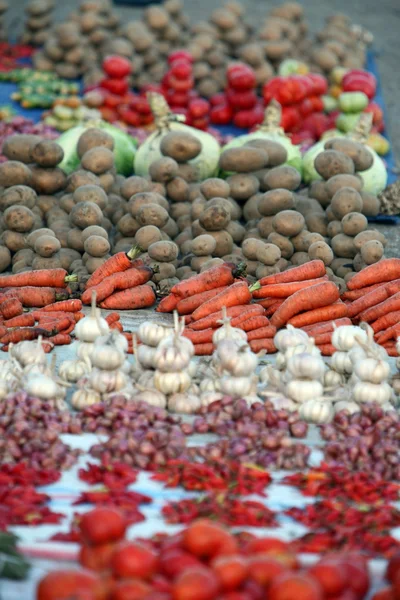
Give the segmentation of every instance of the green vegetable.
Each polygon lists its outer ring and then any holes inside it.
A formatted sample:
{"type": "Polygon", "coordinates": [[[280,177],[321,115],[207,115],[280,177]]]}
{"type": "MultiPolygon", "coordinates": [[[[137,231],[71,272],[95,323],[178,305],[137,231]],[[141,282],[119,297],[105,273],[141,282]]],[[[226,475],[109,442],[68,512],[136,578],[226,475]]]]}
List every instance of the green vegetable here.
{"type": "Polygon", "coordinates": [[[369,100],[366,94],[360,91],[361,92],[345,92],[341,93],[338,99],[339,105],[340,110],[346,113],[360,113],[368,106],[369,100]]]}
{"type": "Polygon", "coordinates": [[[338,106],[338,101],[333,97],[328,95],[324,95],[321,97],[324,105],[324,112],[329,113],[333,112],[333,111],[337,110],[338,106]]]}
{"type": "Polygon", "coordinates": [[[341,113],[338,117],[336,121],[336,125],[339,130],[348,133],[352,131],[358,123],[361,113],[350,114],[341,113]]]}
{"type": "Polygon", "coordinates": [[[4,532],[0,532],[0,579],[2,577],[15,580],[22,580],[26,578],[30,569],[30,564],[17,549],[17,544],[18,538],[10,533],[4,532]]]}

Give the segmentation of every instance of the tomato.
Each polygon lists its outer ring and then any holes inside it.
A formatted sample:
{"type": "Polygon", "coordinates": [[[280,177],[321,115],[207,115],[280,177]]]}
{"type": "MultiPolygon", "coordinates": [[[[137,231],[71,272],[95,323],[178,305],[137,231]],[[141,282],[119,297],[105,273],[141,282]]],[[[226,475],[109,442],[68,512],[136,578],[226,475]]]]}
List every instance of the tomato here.
{"type": "Polygon", "coordinates": [[[202,118],[191,118],[191,125],[196,128],[201,130],[205,130],[207,129],[209,124],[209,120],[207,116],[202,118]]]}
{"type": "Polygon", "coordinates": [[[328,90],[328,83],[327,79],[323,76],[319,74],[314,73],[310,73],[305,76],[305,78],[312,82],[312,96],[318,96],[326,94],[328,90]]]}
{"type": "Polygon", "coordinates": [[[310,131],[314,133],[314,136],[318,139],[328,130],[331,128],[331,122],[329,118],[326,114],[322,113],[314,113],[305,118],[302,122],[302,128],[310,131]]]}
{"type": "Polygon", "coordinates": [[[79,563],[84,567],[96,571],[103,571],[110,567],[111,559],[115,549],[115,543],[105,543],[107,544],[97,545],[96,546],[84,544],[80,547],[79,558],[79,563]]]}
{"type": "Polygon", "coordinates": [[[264,538],[259,538],[251,539],[245,547],[245,552],[250,555],[253,554],[283,552],[287,552],[289,547],[287,543],[277,538],[264,538]]]}
{"type": "Polygon", "coordinates": [[[310,90],[310,86],[305,77],[294,75],[295,76],[281,77],[275,77],[266,83],[263,88],[263,95],[265,103],[268,104],[272,99],[276,99],[282,106],[286,106],[299,103],[304,99],[310,90]]]}
{"type": "Polygon", "coordinates": [[[215,574],[208,567],[202,567],[198,568],[192,568],[188,569],[179,575],[175,581],[172,588],[172,593],[174,600],[214,600],[217,596],[219,588],[219,583],[215,574]]]}
{"type": "Polygon", "coordinates": [[[234,109],[241,110],[248,110],[253,108],[256,106],[258,99],[256,94],[253,90],[247,91],[236,91],[228,89],[226,93],[227,98],[228,102],[234,109]]]}
{"type": "Polygon", "coordinates": [[[108,78],[102,80],[100,84],[103,89],[105,89],[111,93],[118,96],[122,96],[128,92],[129,86],[127,80],[123,79],[112,78],[108,78]]]}
{"type": "Polygon", "coordinates": [[[114,541],[118,541],[124,537],[127,525],[126,521],[121,512],[113,508],[98,507],[82,515],[79,526],[84,540],[93,545],[106,543],[114,541]]]}
{"type": "Polygon", "coordinates": [[[219,93],[214,95],[210,98],[209,99],[211,106],[219,106],[224,105],[228,102],[227,101],[225,93],[221,92],[219,93]]]}
{"type": "Polygon", "coordinates": [[[140,91],[140,95],[145,97],[148,91],[149,92],[155,92],[161,94],[163,93],[161,85],[152,83],[148,84],[146,84],[142,86],[140,91]]]}
{"type": "Polygon", "coordinates": [[[366,108],[365,108],[364,112],[371,112],[373,115],[373,125],[379,126],[384,120],[384,116],[382,108],[375,102],[370,102],[366,108]]]}
{"type": "Polygon", "coordinates": [[[235,90],[240,91],[244,91],[253,89],[256,85],[256,76],[254,72],[251,68],[240,70],[236,70],[228,74],[228,85],[235,90]]]}
{"type": "Polygon", "coordinates": [[[135,108],[140,115],[145,115],[152,114],[152,112],[149,103],[147,99],[143,97],[138,97],[135,101],[135,108]]]}
{"type": "Polygon", "coordinates": [[[149,125],[153,123],[154,121],[154,116],[151,114],[147,114],[149,115],[140,115],[140,124],[143,125],[149,125]]]}
{"type": "Polygon", "coordinates": [[[128,108],[120,111],[119,112],[123,121],[132,127],[139,127],[141,124],[141,116],[134,110],[128,108]]]}
{"type": "Polygon", "coordinates": [[[182,79],[184,80],[188,78],[192,75],[192,65],[188,60],[180,59],[173,62],[170,71],[171,74],[178,79],[182,79]]]}
{"type": "Polygon", "coordinates": [[[210,119],[213,124],[220,125],[225,125],[230,123],[233,117],[233,112],[231,108],[228,104],[223,104],[221,105],[215,106],[211,109],[210,114],[210,119]]]}
{"type": "Polygon", "coordinates": [[[209,114],[210,108],[210,103],[206,100],[202,98],[197,98],[190,101],[189,106],[189,111],[193,118],[200,118],[204,117],[209,114]]]}
{"type": "Polygon", "coordinates": [[[279,575],[273,580],[268,591],[268,600],[323,600],[324,596],[322,590],[317,581],[308,575],[288,572],[279,575]]]}
{"type": "Polygon", "coordinates": [[[126,77],[131,74],[132,70],[132,66],[129,60],[123,57],[119,56],[109,56],[104,59],[102,64],[102,68],[109,77],[119,79],[126,77]]]}
{"type": "Polygon", "coordinates": [[[206,519],[200,519],[190,524],[187,529],[183,532],[183,539],[184,547],[190,552],[196,556],[205,558],[212,557],[223,554],[234,554],[237,550],[237,543],[233,536],[226,531],[223,527],[206,519]]]}
{"type": "Polygon", "coordinates": [[[151,587],[146,583],[142,581],[133,579],[131,580],[117,582],[114,587],[111,594],[111,600],[142,600],[148,597],[148,596],[151,591],[151,587]]]}
{"type": "Polygon", "coordinates": [[[375,593],[372,597],[371,600],[394,600],[394,597],[392,589],[390,586],[388,586],[375,593]]]}
{"type": "Polygon", "coordinates": [[[40,581],[37,590],[37,600],[70,600],[72,597],[75,600],[105,600],[107,591],[103,586],[101,580],[94,574],[87,571],[69,570],[57,570],[49,573],[40,581]]]}
{"type": "Polygon", "coordinates": [[[342,87],[344,92],[358,91],[362,91],[371,99],[375,96],[376,92],[377,85],[376,78],[370,73],[360,72],[362,73],[348,72],[343,78],[342,87]]]}
{"type": "Polygon", "coordinates": [[[249,573],[249,577],[262,586],[265,587],[269,586],[274,577],[288,570],[287,567],[279,561],[275,559],[273,555],[266,553],[268,554],[258,554],[250,558],[248,567],[249,573]]]}
{"type": "Polygon", "coordinates": [[[226,591],[238,589],[246,579],[248,574],[248,565],[246,559],[240,555],[234,555],[230,556],[217,557],[213,562],[211,566],[214,571],[217,575],[221,583],[222,588],[226,591]]]}
{"type": "Polygon", "coordinates": [[[135,577],[143,579],[150,579],[155,572],[158,564],[157,554],[145,546],[138,543],[127,542],[123,542],[116,548],[111,564],[114,575],[118,578],[126,578],[135,577]]]}
{"type": "Polygon", "coordinates": [[[292,106],[283,106],[282,108],[281,127],[286,131],[290,131],[300,124],[301,120],[299,111],[296,107],[292,106]]]}
{"type": "Polygon", "coordinates": [[[203,564],[195,557],[191,554],[178,548],[172,548],[160,552],[160,569],[166,576],[172,579],[174,578],[184,570],[189,567],[198,567],[203,564]]]}
{"type": "Polygon", "coordinates": [[[400,575],[400,551],[398,552],[392,556],[388,562],[386,572],[386,577],[389,582],[393,582],[396,576],[400,575]]]}
{"type": "Polygon", "coordinates": [[[237,62],[233,62],[235,63],[230,64],[227,69],[226,71],[229,82],[229,78],[233,73],[242,72],[243,72],[251,68],[245,63],[237,62]]]}
{"type": "Polygon", "coordinates": [[[194,81],[193,77],[189,77],[185,79],[179,79],[170,74],[168,78],[168,85],[174,90],[178,92],[187,92],[192,89],[193,89],[194,85],[194,81]]]}
{"type": "Polygon", "coordinates": [[[178,50],[171,52],[168,56],[168,62],[171,66],[175,61],[180,60],[184,60],[193,63],[194,59],[190,52],[189,52],[185,50],[178,50]]]}
{"type": "Polygon", "coordinates": [[[345,591],[348,586],[348,580],[346,572],[339,563],[328,559],[323,559],[309,568],[308,573],[318,581],[322,588],[326,596],[332,596],[339,595],[345,591]]]}
{"type": "Polygon", "coordinates": [[[261,124],[264,118],[264,111],[260,111],[255,108],[251,110],[243,110],[239,111],[235,114],[233,118],[233,122],[236,127],[250,129],[256,125],[261,124]]]}
{"type": "Polygon", "coordinates": [[[106,106],[103,106],[98,109],[102,116],[103,120],[112,123],[118,120],[119,116],[117,112],[111,108],[106,106]]]}

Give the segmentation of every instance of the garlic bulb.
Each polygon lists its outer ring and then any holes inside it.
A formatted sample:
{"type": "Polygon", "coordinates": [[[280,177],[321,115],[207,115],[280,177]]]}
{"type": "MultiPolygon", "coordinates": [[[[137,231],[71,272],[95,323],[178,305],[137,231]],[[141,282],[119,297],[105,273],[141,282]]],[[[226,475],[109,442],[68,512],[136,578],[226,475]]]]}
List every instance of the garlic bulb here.
{"type": "Polygon", "coordinates": [[[202,407],[206,407],[216,401],[222,400],[223,396],[224,397],[222,393],[216,392],[203,392],[200,397],[201,401],[201,405],[202,407]]]}
{"type": "Polygon", "coordinates": [[[336,371],[341,374],[351,374],[353,369],[353,364],[350,355],[346,352],[338,351],[333,354],[331,361],[331,367],[336,371]]]}
{"type": "Polygon", "coordinates": [[[84,342],[80,341],[82,342],[77,342],[76,350],[76,354],[79,359],[83,361],[88,365],[89,369],[91,368],[91,358],[94,347],[94,343],[88,342],[84,342]]]}
{"type": "Polygon", "coordinates": [[[348,325],[344,325],[339,327],[335,329],[332,335],[332,345],[338,350],[343,352],[347,352],[353,348],[357,343],[357,339],[367,343],[367,334],[364,330],[357,326],[348,325]]]}
{"type": "Polygon", "coordinates": [[[286,368],[290,375],[297,379],[321,380],[325,371],[325,364],[322,358],[305,353],[301,353],[294,355],[287,360],[286,368]]]}
{"type": "Polygon", "coordinates": [[[233,398],[241,398],[247,395],[251,392],[253,383],[250,377],[235,377],[228,375],[225,376],[220,379],[220,386],[221,392],[233,398]]]}
{"type": "Polygon", "coordinates": [[[317,398],[323,396],[323,388],[322,384],[318,381],[291,380],[286,386],[286,395],[291,399],[299,403],[305,402],[308,400],[317,398]]]}
{"type": "Polygon", "coordinates": [[[161,348],[173,346],[187,352],[191,358],[194,354],[194,346],[192,342],[187,338],[181,335],[185,328],[184,318],[180,324],[179,317],[178,313],[174,310],[174,332],[163,338],[158,345],[158,348],[161,348]]]}
{"type": "Polygon", "coordinates": [[[345,383],[345,379],[344,375],[332,369],[329,369],[325,372],[324,377],[324,387],[329,388],[334,388],[344,384],[345,383]]]}
{"type": "Polygon", "coordinates": [[[378,384],[388,379],[390,375],[390,365],[384,361],[371,358],[367,358],[357,361],[354,365],[354,374],[362,381],[378,384]]]}
{"type": "Polygon", "coordinates": [[[128,375],[131,373],[132,369],[132,365],[127,358],[124,361],[123,365],[121,367],[121,371],[128,375]]]}
{"type": "Polygon", "coordinates": [[[109,326],[106,320],[101,317],[101,311],[96,308],[96,295],[93,291],[92,297],[91,310],[90,314],[86,316],[77,323],[74,330],[75,336],[81,341],[91,343],[95,341],[97,337],[103,335],[109,331],[109,326]]]}
{"type": "Polygon", "coordinates": [[[160,347],[156,349],[154,356],[155,367],[160,371],[165,372],[176,372],[187,368],[189,364],[191,357],[182,347],[171,346],[167,347],[160,347]]]}
{"type": "Polygon", "coordinates": [[[155,355],[156,349],[144,344],[140,344],[137,349],[137,358],[142,367],[146,369],[155,369],[155,355]]]}
{"type": "Polygon", "coordinates": [[[90,368],[88,366],[86,362],[79,360],[66,360],[60,365],[59,370],[59,374],[60,378],[71,383],[75,383],[82,377],[86,374],[90,372],[90,368]]]}
{"type": "Polygon", "coordinates": [[[144,387],[154,387],[154,372],[152,371],[144,371],[140,376],[137,381],[137,384],[144,387]]]}
{"type": "Polygon", "coordinates": [[[350,414],[354,414],[360,412],[360,406],[355,402],[347,400],[342,400],[340,401],[335,403],[334,406],[334,410],[335,414],[343,410],[347,410],[350,414]]]}
{"type": "Polygon", "coordinates": [[[190,387],[191,383],[191,379],[187,372],[183,371],[179,372],[172,372],[164,373],[160,371],[156,370],[154,374],[154,384],[155,388],[164,394],[168,395],[176,393],[181,393],[186,391],[190,387]]]}
{"type": "Polygon", "coordinates": [[[281,352],[285,352],[289,349],[300,344],[307,344],[309,341],[309,336],[303,330],[297,329],[290,325],[285,328],[277,332],[274,338],[274,343],[277,349],[281,352]]]}
{"type": "Polygon", "coordinates": [[[396,412],[395,407],[389,402],[381,405],[381,409],[385,412],[389,412],[394,411],[396,412]]]}
{"type": "Polygon", "coordinates": [[[389,384],[386,382],[379,384],[370,383],[362,381],[354,385],[353,392],[353,398],[355,402],[362,403],[371,402],[375,402],[381,405],[386,403],[390,401],[392,394],[392,390],[389,384]]]}
{"type": "Polygon", "coordinates": [[[42,363],[33,363],[24,367],[23,370],[24,375],[33,374],[38,374],[36,375],[42,374],[50,376],[52,375],[51,369],[49,367],[47,363],[46,364],[42,363]]]}
{"type": "Polygon", "coordinates": [[[319,350],[317,346],[309,339],[307,343],[300,343],[294,346],[288,348],[284,353],[280,352],[276,355],[276,367],[280,370],[286,368],[287,362],[291,357],[297,354],[301,354],[306,353],[315,356],[320,357],[321,355],[319,350]]]}
{"type": "Polygon", "coordinates": [[[110,330],[110,332],[96,339],[96,344],[104,344],[116,347],[120,351],[125,354],[128,350],[128,345],[129,347],[128,341],[124,335],[117,330],[113,329],[115,330],[110,330]]]}
{"type": "Polygon", "coordinates": [[[108,393],[120,390],[124,388],[127,383],[127,379],[125,374],[121,370],[107,371],[96,368],[91,371],[90,380],[91,388],[100,393],[108,393]]]}
{"type": "Polygon", "coordinates": [[[153,406],[161,408],[166,408],[167,402],[166,398],[164,394],[158,390],[150,389],[144,389],[137,394],[133,396],[133,400],[137,402],[144,402],[153,406]]]}
{"type": "Polygon", "coordinates": [[[88,407],[101,402],[101,397],[99,393],[94,390],[87,388],[83,389],[77,389],[72,396],[71,403],[74,408],[78,410],[83,410],[88,407]]]}
{"type": "Polygon", "coordinates": [[[0,400],[4,400],[10,392],[11,391],[7,382],[1,379],[0,380],[0,400]]]}
{"type": "Polygon", "coordinates": [[[189,393],[184,394],[178,393],[170,396],[168,400],[168,409],[173,412],[188,414],[196,413],[201,407],[201,401],[199,396],[189,394],[189,393]]]}
{"type": "Polygon", "coordinates": [[[138,336],[142,343],[152,347],[157,347],[160,342],[166,337],[171,336],[171,329],[164,326],[160,324],[153,323],[148,320],[140,325],[138,332],[138,336]]]}
{"type": "Polygon", "coordinates": [[[235,350],[227,351],[226,353],[222,353],[220,360],[221,367],[235,377],[239,377],[253,374],[257,368],[258,362],[258,358],[256,354],[251,351],[247,344],[244,344],[235,350]]]}
{"type": "Polygon", "coordinates": [[[47,364],[46,354],[45,353],[42,346],[42,339],[40,336],[37,341],[24,341],[17,344],[10,344],[9,355],[17,360],[23,368],[24,367],[30,364],[47,364]]]}
{"type": "Polygon", "coordinates": [[[206,378],[201,381],[199,386],[200,392],[204,393],[205,392],[209,392],[220,391],[220,382],[218,378],[206,378]]]}
{"type": "Polygon", "coordinates": [[[290,399],[283,396],[271,397],[266,396],[266,399],[271,402],[276,410],[286,410],[291,412],[295,412],[298,408],[298,404],[294,402],[290,399]]]}
{"type": "Polygon", "coordinates": [[[334,415],[334,410],[333,406],[331,402],[316,398],[317,399],[311,399],[301,404],[299,408],[299,416],[308,422],[319,424],[329,423],[332,419],[334,415]]]}
{"type": "Polygon", "coordinates": [[[230,324],[215,330],[212,340],[215,346],[221,341],[225,339],[236,340],[240,340],[247,341],[247,336],[246,332],[240,329],[232,327],[230,324]]]}
{"type": "Polygon", "coordinates": [[[29,375],[23,383],[23,389],[31,396],[39,398],[43,400],[54,400],[58,396],[60,391],[59,387],[55,381],[51,377],[41,374],[33,374],[29,375]]]}
{"type": "Polygon", "coordinates": [[[91,363],[97,368],[106,371],[113,371],[120,368],[123,364],[125,360],[125,354],[115,346],[110,343],[104,343],[100,344],[96,342],[91,354],[91,363]]]}

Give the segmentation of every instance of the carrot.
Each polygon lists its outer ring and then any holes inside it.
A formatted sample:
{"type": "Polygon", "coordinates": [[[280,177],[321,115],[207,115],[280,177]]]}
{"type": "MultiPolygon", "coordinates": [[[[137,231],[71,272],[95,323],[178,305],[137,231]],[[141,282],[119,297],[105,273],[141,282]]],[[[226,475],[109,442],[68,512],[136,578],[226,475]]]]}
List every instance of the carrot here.
{"type": "Polygon", "coordinates": [[[0,342],[6,345],[10,343],[17,343],[21,341],[28,341],[36,339],[40,336],[46,337],[50,337],[51,333],[39,327],[27,328],[26,326],[25,328],[21,328],[10,330],[6,335],[1,338],[0,342]]]}
{"type": "Polygon", "coordinates": [[[173,294],[169,294],[169,295],[163,298],[160,302],[156,309],[156,312],[160,312],[164,313],[173,312],[176,308],[181,298],[180,297],[173,294]]]}
{"type": "Polygon", "coordinates": [[[377,333],[383,330],[396,324],[400,321],[400,310],[396,311],[393,311],[379,318],[370,325],[376,334],[377,333]]]}
{"type": "Polygon", "coordinates": [[[331,356],[337,351],[335,347],[331,344],[329,343],[325,343],[327,344],[322,344],[318,346],[318,347],[320,351],[323,356],[331,356]]]}
{"type": "Polygon", "coordinates": [[[10,319],[18,316],[23,313],[23,306],[21,302],[16,298],[10,298],[5,300],[0,303],[0,311],[4,319],[10,319]]]}
{"type": "Polygon", "coordinates": [[[54,345],[54,346],[67,345],[71,344],[72,340],[69,334],[62,332],[63,333],[58,333],[58,334],[43,341],[42,344],[46,344],[50,343],[54,345]]]}
{"type": "Polygon", "coordinates": [[[68,334],[72,333],[75,328],[75,322],[74,322],[70,324],[68,328],[65,329],[61,332],[64,334],[68,334]]]}
{"type": "Polygon", "coordinates": [[[370,286],[356,290],[348,291],[344,292],[341,296],[342,301],[348,300],[352,301],[352,302],[364,296],[368,293],[381,286],[383,284],[381,283],[377,283],[370,286]]]}
{"type": "Polygon", "coordinates": [[[302,281],[278,284],[274,284],[261,287],[261,288],[253,292],[253,298],[257,299],[262,298],[268,298],[272,297],[279,298],[286,298],[290,296],[296,292],[302,289],[315,285],[324,281],[328,280],[328,276],[324,276],[319,278],[302,281]]]}
{"type": "Polygon", "coordinates": [[[119,313],[115,312],[113,312],[111,313],[105,317],[106,322],[107,320],[108,325],[112,325],[114,323],[120,320],[120,316],[119,313]]]}
{"type": "Polygon", "coordinates": [[[268,308],[265,308],[265,316],[269,317],[273,315],[276,311],[285,301],[286,300],[282,299],[280,300],[279,300],[273,304],[268,308]]]}
{"type": "Polygon", "coordinates": [[[325,333],[329,331],[333,332],[334,326],[338,327],[344,325],[351,325],[352,323],[350,319],[346,317],[337,319],[305,326],[300,328],[310,335],[312,335],[315,333],[325,333]]]}
{"type": "Polygon", "coordinates": [[[374,321],[383,316],[391,312],[395,311],[400,310],[400,292],[388,298],[388,299],[380,303],[375,306],[369,308],[358,315],[360,321],[370,322],[374,321]]]}
{"type": "Polygon", "coordinates": [[[29,286],[22,288],[16,288],[13,290],[6,293],[6,298],[18,298],[24,307],[35,307],[42,308],[59,301],[68,299],[68,293],[64,290],[62,294],[51,287],[36,287],[29,286]]]}
{"type": "MultiPolygon", "coordinates": [[[[197,330],[207,329],[207,328],[211,327],[215,329],[219,327],[221,319],[223,318],[223,311],[219,310],[197,321],[193,321],[189,324],[190,329],[197,330]]],[[[247,311],[247,306],[239,305],[241,306],[237,306],[229,307],[226,311],[226,316],[232,318],[231,324],[233,322],[234,318],[241,314],[245,311],[247,311]]]]}
{"type": "Polygon", "coordinates": [[[268,318],[262,315],[254,315],[249,318],[238,325],[238,328],[244,331],[252,331],[261,328],[265,327],[270,326],[270,322],[268,318]]]}
{"type": "Polygon", "coordinates": [[[396,346],[396,344],[392,342],[387,342],[382,344],[381,344],[386,350],[389,356],[392,357],[396,357],[398,356],[398,352],[396,346]]]}
{"type": "Polygon", "coordinates": [[[252,289],[248,287],[247,282],[238,282],[231,285],[216,296],[207,301],[196,309],[193,313],[192,316],[195,321],[221,309],[224,305],[227,308],[231,306],[235,306],[239,304],[248,304],[252,298],[251,293],[252,289]]]}
{"type": "Polygon", "coordinates": [[[68,282],[77,281],[77,275],[68,275],[67,271],[60,268],[52,269],[35,270],[16,274],[0,276],[0,287],[24,287],[28,286],[41,287],[54,287],[65,288],[68,282]]]}
{"type": "Polygon", "coordinates": [[[130,310],[150,307],[154,304],[156,297],[154,292],[151,286],[146,284],[130,289],[115,293],[100,304],[101,308],[111,309],[130,310]]]}
{"type": "Polygon", "coordinates": [[[118,322],[115,322],[110,325],[110,329],[117,330],[121,332],[123,331],[123,327],[121,323],[117,321],[118,322]]]}
{"type": "Polygon", "coordinates": [[[136,268],[130,268],[124,271],[115,273],[105,278],[98,284],[87,289],[82,295],[81,299],[84,304],[91,304],[92,291],[96,291],[97,301],[98,304],[105,299],[110,296],[116,291],[132,288],[146,283],[153,277],[155,270],[147,266],[143,266],[136,268]]]}
{"type": "Polygon", "coordinates": [[[387,299],[390,295],[385,285],[381,285],[360,298],[351,303],[348,307],[348,314],[349,318],[354,317],[362,312],[367,309],[380,303],[387,299]]]}
{"type": "Polygon", "coordinates": [[[260,327],[260,328],[250,331],[247,332],[247,338],[248,342],[253,341],[251,340],[262,339],[272,338],[274,337],[276,333],[276,329],[274,326],[270,325],[268,326],[260,327]]]}
{"type": "Polygon", "coordinates": [[[397,323],[390,327],[389,327],[384,331],[379,332],[376,336],[376,339],[377,343],[381,344],[390,340],[395,339],[400,335],[400,323],[397,323]]]}
{"type": "Polygon", "coordinates": [[[323,261],[319,260],[314,260],[299,266],[289,269],[283,272],[271,275],[260,279],[260,283],[262,286],[272,284],[277,284],[304,281],[310,279],[315,279],[326,275],[326,270],[323,261]]]}
{"type": "Polygon", "coordinates": [[[8,328],[17,327],[30,327],[35,325],[35,319],[32,313],[27,313],[14,317],[4,321],[4,326],[8,328]]]}
{"type": "Polygon", "coordinates": [[[342,318],[346,316],[348,308],[344,303],[340,302],[341,303],[335,303],[299,314],[289,320],[288,323],[295,327],[301,327],[303,326],[330,320],[342,318]]]}
{"type": "Polygon", "coordinates": [[[200,356],[207,356],[212,355],[214,348],[213,344],[211,343],[203,343],[201,344],[195,344],[194,347],[195,351],[195,355],[200,356]]]}
{"type": "Polygon", "coordinates": [[[80,321],[81,319],[85,317],[85,314],[81,312],[75,312],[77,313],[73,313],[74,318],[75,322],[76,323],[80,321]]]}
{"type": "Polygon", "coordinates": [[[82,301],[78,299],[72,299],[58,302],[45,306],[43,309],[45,312],[67,312],[72,313],[76,312],[81,311],[82,307],[82,301]]]}
{"type": "Polygon", "coordinates": [[[386,288],[389,296],[393,295],[398,292],[400,291],[400,279],[398,279],[386,284],[386,288]]]}
{"type": "Polygon", "coordinates": [[[211,328],[206,329],[199,331],[195,331],[188,329],[184,329],[183,336],[189,339],[194,344],[199,344],[212,342],[212,338],[215,330],[211,328]]]}
{"type": "Polygon", "coordinates": [[[370,285],[381,282],[389,282],[400,277],[400,259],[396,258],[382,259],[378,262],[366,267],[356,274],[346,283],[349,290],[353,290],[363,288],[370,285]]]}
{"type": "Polygon", "coordinates": [[[266,338],[264,339],[255,339],[250,341],[249,344],[252,351],[256,353],[260,352],[264,350],[268,353],[272,354],[278,352],[275,346],[272,338],[266,338]]]}
{"type": "Polygon", "coordinates": [[[42,320],[51,320],[55,321],[60,318],[68,317],[72,321],[76,322],[75,318],[77,313],[61,312],[56,311],[52,312],[47,312],[42,309],[34,311],[28,314],[32,314],[37,321],[42,320]]]}
{"type": "Polygon", "coordinates": [[[258,300],[255,299],[255,304],[259,305],[266,309],[277,303],[277,298],[264,298],[266,299],[258,300]]]}
{"type": "Polygon", "coordinates": [[[187,298],[182,299],[177,303],[176,309],[180,315],[184,315],[191,314],[200,306],[210,299],[216,296],[225,289],[229,286],[221,286],[192,296],[187,298]]]}
{"type": "Polygon", "coordinates": [[[315,344],[319,346],[322,345],[326,344],[330,344],[332,339],[333,331],[332,331],[320,334],[314,336],[310,335],[314,340],[315,344]]]}
{"type": "Polygon", "coordinates": [[[121,252],[118,253],[109,258],[106,262],[96,269],[89,279],[86,284],[86,289],[95,286],[101,282],[106,278],[116,273],[125,271],[132,267],[132,263],[137,257],[141,251],[138,246],[134,246],[127,253],[121,252]]]}
{"type": "MultiPolygon", "coordinates": [[[[302,312],[313,310],[317,308],[325,307],[334,303],[339,299],[339,291],[336,285],[329,281],[325,281],[309,288],[300,290],[285,300],[281,306],[276,310],[271,319],[271,324],[279,328],[283,326],[295,316],[302,312]]],[[[303,325],[310,323],[302,322],[303,325]]],[[[316,322],[321,320],[319,317],[316,322]]]]}
{"type": "Polygon", "coordinates": [[[265,309],[259,305],[253,304],[255,305],[242,306],[241,314],[231,319],[231,325],[234,327],[238,327],[242,322],[247,321],[250,317],[255,316],[261,316],[265,314],[265,309]]]}
{"type": "Polygon", "coordinates": [[[235,277],[239,276],[243,270],[243,266],[233,267],[227,264],[223,264],[212,268],[188,279],[180,282],[173,286],[171,290],[172,294],[176,295],[182,298],[186,298],[212,289],[233,284],[235,277]]]}
{"type": "Polygon", "coordinates": [[[0,339],[6,335],[8,331],[6,327],[2,326],[0,326],[0,339]]]}
{"type": "Polygon", "coordinates": [[[189,325],[192,321],[192,319],[191,315],[185,315],[184,320],[185,325],[189,325]]]}

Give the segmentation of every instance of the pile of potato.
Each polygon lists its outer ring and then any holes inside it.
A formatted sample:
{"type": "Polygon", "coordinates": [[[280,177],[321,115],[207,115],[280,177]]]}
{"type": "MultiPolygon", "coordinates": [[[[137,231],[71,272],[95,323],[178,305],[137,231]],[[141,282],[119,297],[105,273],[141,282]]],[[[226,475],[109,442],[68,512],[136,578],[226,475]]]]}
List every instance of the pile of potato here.
{"type": "Polygon", "coordinates": [[[0,0],[0,41],[6,41],[8,37],[6,24],[4,21],[8,8],[8,4],[6,0],[0,0]]]}
{"type": "Polygon", "coordinates": [[[27,16],[24,33],[22,34],[21,41],[22,43],[36,46],[41,46],[47,41],[53,21],[53,12],[55,4],[54,0],[31,0],[24,9],[27,16]]]}

